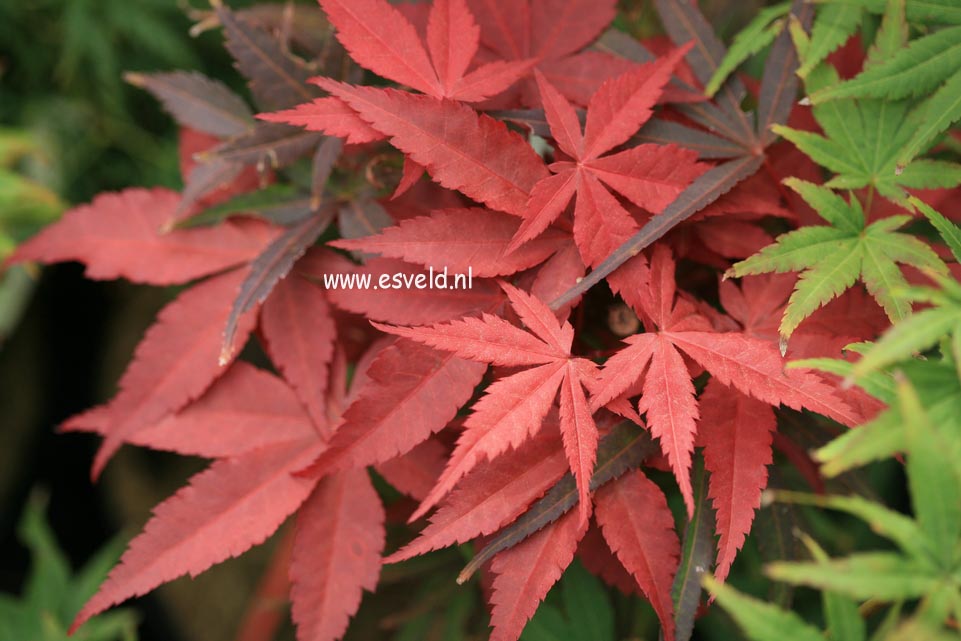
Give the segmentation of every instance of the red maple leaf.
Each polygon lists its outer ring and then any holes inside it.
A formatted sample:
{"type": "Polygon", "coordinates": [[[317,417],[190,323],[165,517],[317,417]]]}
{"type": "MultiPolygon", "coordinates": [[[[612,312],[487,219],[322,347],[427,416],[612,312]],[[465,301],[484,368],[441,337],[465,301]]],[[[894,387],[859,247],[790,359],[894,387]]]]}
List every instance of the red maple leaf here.
{"type": "Polygon", "coordinates": [[[515,249],[539,235],[564,211],[575,194],[574,237],[585,263],[596,265],[638,229],[631,215],[607,189],[613,189],[641,208],[658,213],[670,204],[707,166],[696,162],[697,154],[672,145],[643,144],[611,155],[603,155],[626,141],[653,114],[652,109],[687,48],[681,48],[671,55],[641,66],[603,84],[589,102],[583,134],[574,107],[538,72],[537,79],[551,131],[559,149],[573,160],[555,162],[550,167],[554,174],[539,181],[533,188],[524,221],[509,248],[515,249]]]}
{"type": "Polygon", "coordinates": [[[653,607],[661,623],[665,638],[669,641],[674,637],[672,586],[680,552],[680,543],[674,528],[673,516],[659,487],[645,476],[640,470],[635,470],[601,489],[596,496],[596,518],[604,538],[623,566],[633,577],[653,607]]]}
{"type": "Polygon", "coordinates": [[[515,641],[543,599],[573,559],[579,541],[586,531],[589,522],[585,519],[578,519],[572,510],[515,546],[497,555],[491,563],[491,571],[494,576],[490,600],[492,607],[491,622],[492,630],[490,641],[515,641]]]}
{"type": "MultiPolygon", "coordinates": [[[[188,486],[157,507],[142,533],[135,538],[96,595],[89,600],[75,620],[72,629],[112,605],[141,594],[184,574],[195,576],[215,564],[242,553],[270,536],[291,515],[296,513],[296,530],[290,562],[291,596],[299,639],[337,639],[343,635],[350,617],[357,611],[363,590],[373,590],[378,580],[385,537],[383,507],[364,467],[341,471],[319,480],[295,473],[310,464],[326,447],[310,417],[291,390],[281,379],[239,361],[199,400],[137,433],[133,441],[142,446],[216,458],[209,468],[191,479],[188,486]]],[[[333,413],[342,401],[346,370],[334,358],[326,397],[333,413]]],[[[415,462],[395,460],[377,469],[389,478],[397,470],[424,463],[421,452],[415,462]]]]}
{"type": "Polygon", "coordinates": [[[592,407],[600,407],[633,391],[641,384],[638,411],[647,413],[648,423],[671,464],[689,512],[693,514],[693,496],[689,475],[698,419],[698,406],[689,370],[682,353],[712,374],[717,380],[765,403],[810,409],[848,425],[857,425],[862,417],[839,398],[833,386],[813,372],[798,369],[785,371],[783,359],[775,344],[738,332],[718,332],[690,300],[676,295],[673,260],[668,249],[660,245],[655,247],[647,290],[639,295],[644,310],[657,330],[626,338],[627,346],[608,359],[592,397],[592,407]]]}
{"type": "MultiPolygon", "coordinates": [[[[602,82],[627,71],[634,65],[625,59],[585,48],[593,42],[611,22],[615,14],[615,0],[467,0],[480,25],[484,59],[512,61],[534,60],[538,71],[542,73],[570,99],[585,105],[602,82]]],[[[509,104],[519,102],[531,106],[541,106],[533,79],[528,77],[519,87],[519,96],[510,98],[509,104]]]]}
{"type": "MultiPolygon", "coordinates": [[[[358,64],[383,77],[431,96],[470,102],[478,102],[503,92],[529,71],[531,60],[494,61],[469,71],[480,45],[480,30],[465,0],[435,0],[431,5],[427,23],[426,48],[414,27],[403,14],[384,0],[321,0],[320,4],[337,30],[337,37],[358,64]]],[[[369,142],[384,137],[372,128],[338,97],[326,97],[284,111],[259,115],[264,120],[304,126],[308,129],[346,138],[351,143],[369,142]]]]}
{"type": "Polygon", "coordinates": [[[530,331],[526,332],[503,319],[489,314],[476,318],[467,318],[440,325],[407,328],[375,324],[379,329],[476,362],[505,367],[525,367],[529,368],[501,378],[489,386],[484,396],[474,404],[472,413],[465,422],[465,429],[438,484],[416,512],[414,518],[424,513],[449,491],[459,479],[484,459],[492,459],[509,448],[515,448],[538,432],[559,393],[560,397],[560,427],[569,463],[577,482],[582,521],[591,513],[588,486],[595,462],[598,433],[582,386],[591,385],[597,369],[593,362],[572,356],[573,327],[567,323],[559,323],[553,313],[538,299],[507,284],[502,284],[514,310],[530,331]]]}
{"type": "Polygon", "coordinates": [[[173,218],[180,201],[179,195],[167,189],[132,188],[116,193],[101,193],[90,203],[69,210],[60,219],[20,246],[7,260],[8,264],[35,261],[47,264],[68,261],[78,261],[85,264],[87,277],[94,279],[124,278],[133,282],[160,285],[185,283],[252,260],[278,235],[278,228],[256,220],[227,221],[215,227],[162,231],[173,218]]]}
{"type": "Polygon", "coordinates": [[[770,405],[732,389],[712,378],[700,398],[702,413],[698,428],[697,442],[703,447],[705,468],[710,472],[708,492],[715,510],[716,530],[719,535],[715,576],[722,581],[726,578],[737,552],[741,548],[754,520],[755,512],[760,506],[762,492],[767,486],[767,467],[772,461],[773,434],[776,428],[776,417],[770,405]]]}

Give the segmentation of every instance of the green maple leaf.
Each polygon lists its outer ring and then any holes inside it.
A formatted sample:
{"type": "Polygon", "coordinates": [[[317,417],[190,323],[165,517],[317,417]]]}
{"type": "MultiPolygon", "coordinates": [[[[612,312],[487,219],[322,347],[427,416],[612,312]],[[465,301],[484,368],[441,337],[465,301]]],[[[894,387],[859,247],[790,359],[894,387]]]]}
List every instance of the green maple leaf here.
{"type": "MultiPolygon", "coordinates": [[[[773,130],[791,142],[820,165],[837,174],[826,185],[840,189],[872,188],[889,200],[903,204],[907,202],[906,189],[951,188],[961,183],[961,165],[947,161],[912,158],[927,147],[947,124],[935,112],[947,98],[941,94],[936,94],[913,109],[911,101],[892,102],[880,99],[853,99],[833,100],[814,107],[813,114],[826,135],[779,126],[773,130]],[[906,157],[904,149],[916,150],[906,157]]],[[[825,74],[837,74],[831,67],[822,66],[819,71],[825,74]]]]}
{"type": "Polygon", "coordinates": [[[910,302],[891,293],[908,286],[897,264],[906,264],[941,274],[947,273],[947,267],[928,245],[911,235],[895,231],[910,220],[910,216],[892,216],[867,225],[861,205],[853,195],[848,202],[828,188],[796,179],[790,179],[784,182],[801,195],[830,225],[806,227],[781,235],[775,242],[749,258],[734,265],[726,274],[738,277],[773,272],[800,272],[800,277],[790,298],[779,329],[783,341],[787,340],[799,324],[814,311],[839,295],[860,280],[893,321],[907,317],[911,310],[910,302]]]}

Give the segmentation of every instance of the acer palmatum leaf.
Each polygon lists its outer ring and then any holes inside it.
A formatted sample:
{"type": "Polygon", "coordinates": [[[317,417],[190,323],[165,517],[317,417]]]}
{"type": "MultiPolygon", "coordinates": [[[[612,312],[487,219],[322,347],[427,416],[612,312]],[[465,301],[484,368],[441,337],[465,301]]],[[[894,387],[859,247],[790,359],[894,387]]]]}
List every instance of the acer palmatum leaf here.
{"type": "Polygon", "coordinates": [[[478,467],[461,481],[440,507],[430,518],[430,523],[414,541],[384,559],[384,563],[395,563],[438,549],[490,534],[522,514],[533,501],[539,498],[565,474],[569,467],[555,429],[549,429],[523,444],[520,448],[492,461],[489,465],[478,467]]]}
{"type": "MultiPolygon", "coordinates": [[[[92,476],[97,477],[109,459],[131,435],[184,406],[201,395],[226,369],[218,360],[218,345],[232,301],[245,275],[241,269],[209,279],[188,289],[159,312],[156,322],[145,334],[119,383],[120,390],[109,404],[106,418],[111,425],[94,461],[92,476]]],[[[245,343],[256,323],[255,309],[240,317],[234,341],[234,353],[245,343]]]]}
{"type": "Polygon", "coordinates": [[[653,114],[652,108],[657,102],[678,63],[692,47],[693,43],[681,47],[670,54],[650,63],[643,64],[620,76],[605,81],[594,95],[588,105],[584,133],[584,143],[583,159],[593,159],[627,141],[653,114]]]}
{"type": "MultiPolygon", "coordinates": [[[[572,473],[568,472],[553,485],[543,497],[531,506],[526,512],[488,541],[484,547],[478,551],[458,576],[457,583],[463,583],[488,561],[501,552],[514,546],[557,520],[579,502],[579,491],[572,473]]],[[[625,421],[612,428],[598,443],[597,463],[590,481],[590,490],[596,490],[630,470],[639,467],[656,448],[647,433],[632,421],[625,421]]]]}
{"type": "MultiPolygon", "coordinates": [[[[509,63],[519,61],[534,60],[537,68],[562,89],[568,98],[585,105],[600,84],[606,79],[617,75],[632,66],[623,60],[599,51],[582,50],[599,36],[615,15],[615,0],[551,0],[547,1],[513,0],[468,0],[468,4],[481,28],[481,43],[496,56],[509,63]]],[[[527,77],[518,88],[520,96],[509,93],[510,97],[531,106],[539,106],[539,100],[532,78],[527,77]]]]}
{"type": "Polygon", "coordinates": [[[292,55],[277,37],[256,23],[228,9],[221,1],[211,2],[215,9],[226,36],[225,45],[234,59],[237,67],[246,77],[257,106],[263,109],[276,109],[285,108],[312,99],[318,93],[306,83],[309,73],[308,67],[292,55]]]}
{"type": "Polygon", "coordinates": [[[264,541],[306,500],[315,483],[311,480],[294,476],[293,472],[307,464],[319,450],[319,441],[309,440],[259,449],[239,457],[218,460],[205,471],[194,476],[188,486],[154,509],[154,514],[142,533],[132,541],[120,561],[97,592],[86,604],[73,622],[71,633],[90,618],[111,606],[132,597],[141,595],[166,582],[186,574],[196,576],[211,566],[264,541]]]}
{"type": "Polygon", "coordinates": [[[230,359],[234,345],[234,334],[239,317],[254,307],[263,303],[279,280],[288,274],[296,261],[302,256],[329,224],[334,214],[332,206],[326,205],[307,218],[291,227],[278,237],[250,264],[248,272],[237,293],[226,321],[223,336],[220,360],[223,365],[230,359]]]}
{"type": "MultiPolygon", "coordinates": [[[[438,0],[431,5],[427,23],[427,50],[422,44],[414,28],[401,12],[385,0],[365,0],[349,3],[339,0],[323,0],[322,4],[337,30],[338,38],[350,52],[355,61],[378,74],[437,98],[449,98],[465,102],[479,102],[504,91],[528,72],[534,60],[494,61],[467,72],[479,45],[479,29],[465,0],[438,0]]],[[[370,127],[347,103],[335,97],[328,97],[301,104],[292,109],[259,115],[265,120],[303,126],[312,131],[323,131],[332,136],[342,137],[352,144],[382,139],[385,135],[370,127]]]]}
{"type": "Polygon", "coordinates": [[[581,518],[586,521],[591,513],[590,483],[594,469],[598,444],[598,432],[581,382],[582,378],[589,380],[596,378],[596,367],[588,361],[572,361],[567,362],[564,380],[561,384],[559,403],[561,432],[564,446],[578,489],[578,507],[581,518]],[[578,366],[589,363],[591,371],[585,372],[586,367],[578,366]]]}
{"type": "Polygon", "coordinates": [[[276,284],[261,310],[261,331],[268,356],[282,373],[308,411],[318,432],[325,437],[333,433],[326,407],[328,369],[333,357],[336,334],[336,326],[323,290],[296,273],[291,273],[276,284]]]}
{"type": "Polygon", "coordinates": [[[467,73],[479,46],[480,30],[465,0],[438,0],[431,5],[426,28],[426,50],[416,31],[404,15],[385,0],[365,0],[348,3],[341,0],[322,0],[321,4],[337,31],[338,38],[357,63],[380,75],[438,98],[450,98],[474,103],[502,92],[526,74],[534,60],[500,61],[482,65],[467,73]]]}
{"type": "Polygon", "coordinates": [[[469,273],[478,278],[510,275],[540,264],[565,245],[570,235],[553,228],[515,251],[507,253],[507,247],[521,222],[517,217],[480,208],[435,210],[430,215],[403,220],[396,226],[381,230],[378,234],[361,238],[333,241],[329,244],[338,248],[375,254],[441,270],[445,267],[452,273],[469,273]]]}
{"type": "Polygon", "coordinates": [[[465,420],[464,428],[442,474],[431,491],[411,517],[415,519],[425,514],[458,483],[463,476],[487,460],[492,461],[505,452],[520,445],[538,433],[557,396],[558,389],[567,378],[566,365],[563,361],[534,367],[494,381],[479,400],[473,404],[471,415],[465,420]]]}
{"type": "Polygon", "coordinates": [[[675,475],[689,515],[693,512],[693,491],[690,481],[690,471],[696,431],[696,423],[699,415],[694,386],[687,367],[681,355],[669,341],[655,339],[649,368],[644,380],[643,389],[638,406],[638,413],[647,413],[647,421],[653,434],[657,437],[675,475]]]}
{"type": "Polygon", "coordinates": [[[573,559],[578,542],[587,530],[588,521],[578,518],[574,512],[568,512],[558,520],[517,545],[498,554],[491,563],[491,571],[494,575],[490,602],[492,607],[491,622],[493,629],[490,637],[491,641],[516,641],[524,627],[550,589],[573,559]]]}
{"type": "Polygon", "coordinates": [[[361,144],[384,139],[384,134],[373,128],[354,111],[348,104],[336,97],[317,98],[311,102],[300,104],[291,109],[274,112],[257,114],[257,118],[268,122],[283,123],[304,127],[309,131],[323,132],[330,136],[342,138],[349,144],[361,144]]]}
{"type": "Polygon", "coordinates": [[[422,500],[426,497],[444,468],[448,450],[437,438],[429,438],[407,452],[375,466],[378,473],[398,491],[418,501],[422,500]]]}
{"type": "MultiPolygon", "coordinates": [[[[237,361],[198,399],[183,409],[131,434],[126,440],[130,444],[187,455],[214,458],[239,456],[260,447],[306,439],[316,434],[310,417],[290,387],[278,377],[242,361],[237,361]]],[[[63,426],[63,431],[91,431],[106,436],[110,427],[110,406],[102,406],[71,418],[63,426]]]]}
{"type": "Polygon", "coordinates": [[[478,318],[470,317],[431,326],[419,327],[397,327],[376,323],[372,324],[379,330],[416,341],[437,349],[450,352],[462,358],[504,367],[552,365],[566,356],[565,351],[549,344],[498,316],[485,314],[478,318]]]}
{"type": "Polygon", "coordinates": [[[328,79],[317,79],[321,86],[350,105],[371,126],[390,137],[392,144],[426,168],[434,180],[446,187],[457,190],[489,207],[519,216],[523,215],[530,192],[536,182],[549,174],[542,160],[528,143],[516,133],[508,130],[504,124],[463,104],[389,89],[351,86],[328,79]]]}
{"type": "Polygon", "coordinates": [[[467,402],[486,370],[484,366],[407,341],[400,341],[381,351],[370,367],[367,382],[356,390],[354,400],[345,411],[328,449],[310,470],[316,475],[337,469],[360,467],[385,462],[410,450],[447,425],[462,405],[467,402]]]}
{"type": "Polygon", "coordinates": [[[760,507],[762,491],[767,487],[767,467],[772,461],[772,436],[777,424],[773,409],[767,404],[732,390],[712,378],[701,397],[702,416],[699,424],[698,443],[703,449],[705,468],[710,472],[708,492],[714,507],[718,538],[715,577],[722,582],[726,578],[735,557],[751,528],[756,510],[760,507]]]}
{"type": "Polygon", "coordinates": [[[465,74],[479,46],[480,40],[480,30],[465,0],[436,0],[432,5],[427,24],[427,44],[434,68],[442,85],[449,88],[465,74]]]}
{"type": "Polygon", "coordinates": [[[249,261],[263,250],[279,233],[276,227],[255,220],[227,221],[215,227],[172,231],[164,234],[160,230],[173,219],[180,202],[179,194],[165,189],[130,188],[121,192],[100,194],[89,204],[79,206],[65,213],[62,218],[19,247],[7,260],[7,264],[35,261],[48,264],[69,261],[84,262],[86,277],[94,279],[124,278],[133,282],[160,285],[185,283],[249,261]]]}
{"type": "Polygon", "coordinates": [[[677,568],[680,545],[674,526],[674,520],[663,492],[639,470],[630,472],[599,490],[596,497],[596,519],[605,540],[622,564],[630,573],[657,613],[666,641],[673,641],[674,631],[672,585],[677,568]]]}
{"type": "Polygon", "coordinates": [[[380,556],[385,542],[384,509],[365,469],[359,468],[337,473],[321,480],[298,512],[290,569],[291,591],[291,615],[297,627],[297,638],[302,641],[336,641],[346,632],[349,621],[359,607],[363,591],[372,591],[376,588],[381,566],[380,556]]]}
{"type": "Polygon", "coordinates": [[[617,191],[638,206],[658,214],[708,167],[696,162],[696,153],[676,147],[644,144],[610,156],[600,156],[627,140],[651,116],[653,107],[686,49],[680,49],[672,55],[638,67],[604,83],[592,99],[587,112],[587,123],[583,136],[575,109],[541,73],[536,75],[551,132],[560,147],[577,162],[557,162],[550,166],[556,174],[535,184],[522,225],[508,248],[513,250],[536,237],[562,213],[575,193],[574,237],[585,263],[598,264],[635,232],[636,224],[631,216],[602,183],[617,191]]]}
{"type": "Polygon", "coordinates": [[[129,83],[146,90],[158,99],[181,126],[188,127],[218,137],[229,137],[241,134],[253,127],[254,123],[251,112],[244,100],[219,81],[205,76],[197,72],[178,71],[166,73],[126,73],[123,78],[129,83]]]}
{"type": "Polygon", "coordinates": [[[581,501],[581,518],[587,520],[590,511],[589,484],[597,446],[597,430],[581,386],[592,386],[597,368],[589,361],[572,357],[570,351],[573,339],[573,329],[567,321],[560,323],[543,302],[508,284],[502,283],[502,287],[516,312],[532,333],[527,332],[496,316],[486,314],[479,318],[468,318],[428,327],[403,328],[374,324],[380,329],[474,361],[507,367],[536,366],[495,381],[476,404],[447,468],[429,497],[422,503],[412,518],[421,516],[451,489],[462,476],[484,459],[491,459],[509,448],[515,448],[537,432],[562,386],[561,401],[561,429],[569,462],[576,478],[581,501]]]}
{"type": "Polygon", "coordinates": [[[337,38],[357,63],[379,75],[426,93],[434,94],[440,92],[440,84],[430,60],[413,26],[397,9],[384,0],[320,0],[320,4],[330,21],[337,28],[337,38]]]}
{"type": "Polygon", "coordinates": [[[627,346],[608,360],[598,382],[592,390],[592,405],[595,409],[617,399],[642,379],[644,388],[637,410],[647,412],[652,431],[658,437],[675,473],[690,515],[694,507],[689,475],[698,411],[691,378],[681,352],[703,367],[720,382],[760,401],[775,406],[782,404],[795,409],[806,408],[852,426],[858,424],[863,417],[842,400],[833,386],[815,373],[799,369],[784,371],[784,360],[775,344],[740,332],[717,332],[690,301],[676,295],[673,260],[667,247],[657,246],[653,254],[647,291],[638,299],[657,330],[627,338],[627,346]]]}

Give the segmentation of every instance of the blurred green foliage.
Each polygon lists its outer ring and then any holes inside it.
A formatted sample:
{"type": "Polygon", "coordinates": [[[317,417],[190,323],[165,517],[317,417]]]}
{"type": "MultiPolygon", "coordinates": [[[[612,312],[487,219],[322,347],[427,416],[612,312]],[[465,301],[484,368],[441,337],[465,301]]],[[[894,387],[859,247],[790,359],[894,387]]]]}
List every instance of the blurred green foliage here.
{"type": "Polygon", "coordinates": [[[136,616],[129,610],[114,610],[91,620],[72,637],[68,637],[67,630],[74,617],[86,600],[90,598],[119,558],[125,542],[119,539],[113,541],[96,553],[78,573],[73,573],[45,518],[46,499],[36,493],[27,504],[18,529],[20,541],[29,549],[31,556],[31,569],[19,598],[0,593],[0,639],[35,641],[103,641],[136,641],[136,616]]]}
{"type": "Polygon", "coordinates": [[[142,182],[172,184],[177,180],[175,145],[171,125],[149,98],[124,85],[121,74],[128,69],[196,68],[211,43],[204,41],[192,42],[188,35],[190,20],[175,0],[37,0],[28,2],[0,0],[0,123],[23,130],[41,151],[46,161],[33,177],[73,203],[83,201],[99,191],[142,182]]]}

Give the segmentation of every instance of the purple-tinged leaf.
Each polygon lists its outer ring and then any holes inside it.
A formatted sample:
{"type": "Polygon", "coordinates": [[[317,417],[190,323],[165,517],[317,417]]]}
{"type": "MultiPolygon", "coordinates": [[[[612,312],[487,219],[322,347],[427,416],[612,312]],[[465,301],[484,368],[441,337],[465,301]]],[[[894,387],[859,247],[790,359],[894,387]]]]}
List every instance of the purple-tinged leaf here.
{"type": "Polygon", "coordinates": [[[192,228],[202,226],[215,225],[234,215],[244,215],[253,216],[279,225],[286,226],[299,222],[308,216],[312,211],[311,198],[305,193],[291,185],[270,185],[264,189],[239,195],[225,202],[206,209],[199,214],[177,223],[176,228],[192,228]]]}
{"type": "MultiPolygon", "coordinates": [[[[695,75],[702,84],[707,84],[725,56],[726,50],[699,9],[695,0],[654,0],[665,29],[675,44],[681,46],[693,40],[695,45],[687,55],[686,59],[695,75]]],[[[745,86],[735,77],[730,77],[716,96],[716,101],[735,124],[737,129],[737,134],[733,139],[746,144],[755,142],[754,130],[747,117],[741,109],[740,104],[746,94],[745,86]]]]}
{"type": "Polygon", "coordinates": [[[289,43],[303,49],[304,53],[318,57],[315,62],[337,64],[337,60],[330,60],[335,51],[344,52],[333,36],[333,29],[323,12],[316,4],[310,5],[287,3],[281,4],[259,4],[246,8],[236,10],[235,15],[271,31],[283,33],[289,43]]]}
{"type": "Polygon", "coordinates": [[[329,224],[333,217],[334,211],[332,205],[322,208],[314,215],[291,228],[268,246],[266,250],[251,263],[250,272],[242,284],[238,295],[235,300],[226,324],[222,346],[221,361],[225,361],[231,356],[230,351],[239,318],[247,311],[264,300],[269,295],[275,284],[289,272],[296,260],[302,256],[329,224]]]}
{"type": "MultiPolygon", "coordinates": [[[[393,226],[395,222],[385,208],[376,201],[368,197],[361,197],[343,204],[340,208],[338,214],[338,226],[343,239],[353,239],[376,235],[383,229],[393,226]]],[[[360,255],[369,256],[372,254],[357,254],[360,255]]]]}
{"type": "Polygon", "coordinates": [[[174,221],[181,220],[202,198],[236,179],[244,168],[240,165],[215,159],[207,162],[201,162],[195,165],[187,177],[181,200],[174,215],[174,221]]]}
{"type": "Polygon", "coordinates": [[[306,81],[311,75],[308,69],[286,51],[273,35],[221,5],[218,0],[216,10],[226,36],[226,46],[235,60],[238,68],[248,80],[255,101],[262,111],[270,111],[291,107],[299,103],[308,102],[317,96],[316,91],[306,81]]]}
{"type": "Polygon", "coordinates": [[[282,124],[266,123],[258,125],[255,129],[230,140],[213,149],[197,154],[200,161],[210,160],[234,163],[240,165],[256,165],[261,172],[268,168],[276,169],[290,165],[314,149],[323,138],[321,134],[282,124]]]}
{"type": "Polygon", "coordinates": [[[254,126],[252,112],[242,99],[222,83],[195,72],[179,71],[170,73],[156,73],[152,74],[128,73],[124,77],[127,82],[148,92],[161,101],[165,109],[183,126],[219,137],[229,137],[242,134],[254,126]]]}
{"type": "Polygon", "coordinates": [[[740,147],[742,155],[748,153],[748,149],[743,140],[744,136],[740,131],[740,127],[730,115],[728,111],[721,108],[711,102],[701,102],[703,103],[685,104],[676,106],[677,111],[694,122],[706,128],[711,132],[728,139],[740,147]]]}
{"type": "Polygon", "coordinates": [[[325,187],[333,169],[343,150],[343,140],[335,137],[325,137],[317,147],[312,160],[311,194],[316,208],[322,200],[325,187]]]}
{"type": "Polygon", "coordinates": [[[698,153],[699,159],[723,159],[743,156],[745,152],[744,148],[726,139],[711,133],[689,127],[673,121],[654,118],[649,121],[628,141],[627,146],[634,146],[645,143],[656,143],[662,145],[675,144],[698,153]]]}
{"type": "MultiPolygon", "coordinates": [[[[757,112],[758,116],[757,133],[763,146],[767,146],[778,137],[770,128],[785,123],[796,101],[798,85],[798,78],[796,74],[798,66],[798,57],[789,30],[784,28],[775,42],[767,59],[760,89],[757,112]]],[[[797,17],[806,32],[810,27],[814,12],[814,6],[803,0],[794,0],[791,9],[791,15],[797,17]]]]}
{"type": "Polygon", "coordinates": [[[702,462],[699,458],[693,467],[692,480],[694,495],[695,509],[691,518],[685,527],[680,562],[672,590],[675,618],[675,641],[689,641],[693,633],[694,622],[700,602],[701,590],[701,578],[709,572],[714,560],[715,543],[714,538],[714,516],[708,495],[708,480],[702,462]]]}

